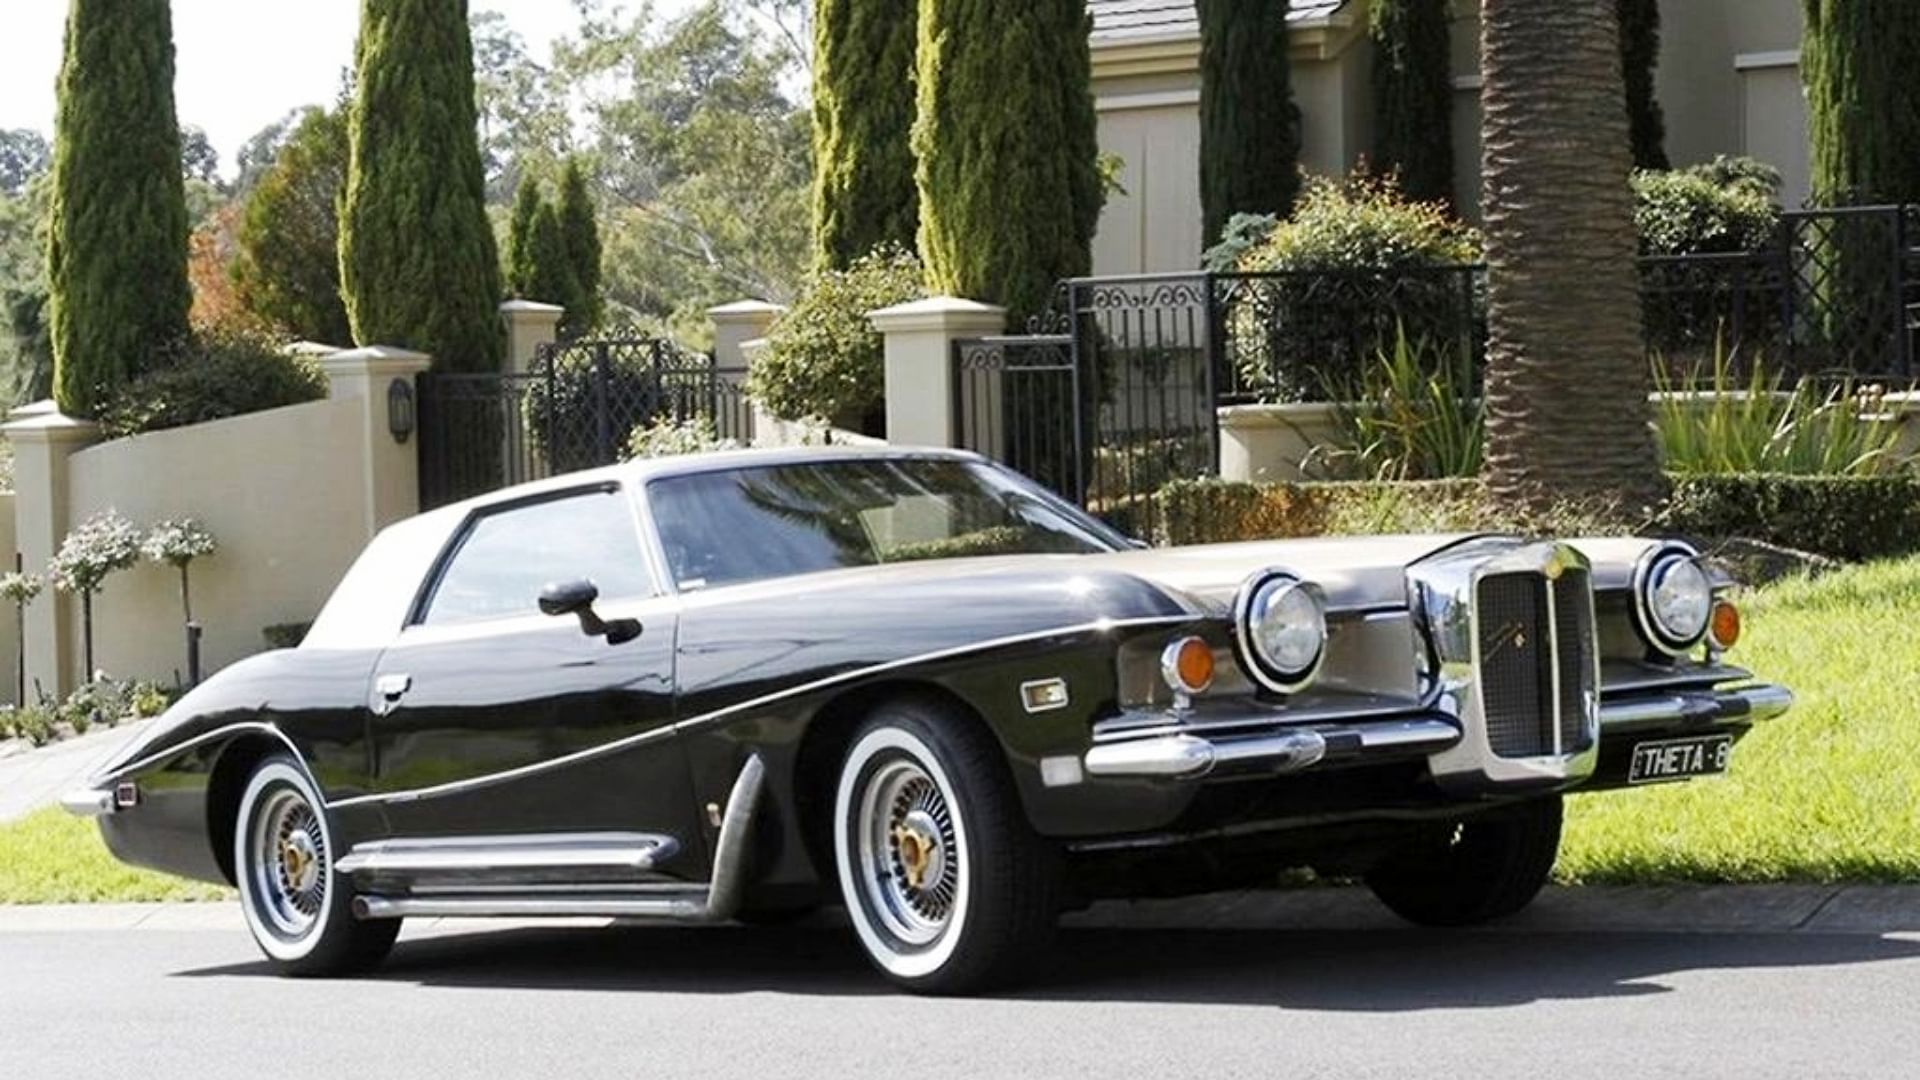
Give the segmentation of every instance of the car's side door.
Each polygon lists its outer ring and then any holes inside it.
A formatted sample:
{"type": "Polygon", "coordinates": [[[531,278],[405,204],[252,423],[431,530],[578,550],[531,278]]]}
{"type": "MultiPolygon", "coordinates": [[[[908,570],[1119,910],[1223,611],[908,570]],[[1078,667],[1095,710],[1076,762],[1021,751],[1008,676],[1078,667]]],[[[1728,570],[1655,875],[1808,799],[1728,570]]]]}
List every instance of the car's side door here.
{"type": "Polygon", "coordinates": [[[693,844],[699,838],[683,751],[671,734],[677,602],[662,589],[645,553],[630,492],[610,483],[487,507],[462,524],[441,557],[397,640],[381,655],[372,684],[373,787],[382,797],[391,837],[415,838],[641,831],[693,844]],[[597,592],[589,618],[541,613],[540,597],[551,585],[590,581],[597,592]],[[619,632],[588,632],[596,618],[619,632]]]}

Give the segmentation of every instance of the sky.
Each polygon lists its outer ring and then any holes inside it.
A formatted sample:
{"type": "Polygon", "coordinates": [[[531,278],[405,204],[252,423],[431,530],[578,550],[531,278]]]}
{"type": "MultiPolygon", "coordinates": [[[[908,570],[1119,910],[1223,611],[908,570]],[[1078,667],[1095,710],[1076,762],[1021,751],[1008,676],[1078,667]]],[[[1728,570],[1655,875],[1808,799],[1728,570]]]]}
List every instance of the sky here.
{"type": "MultiPolygon", "coordinates": [[[[330,103],[337,94],[342,69],[351,64],[360,0],[171,0],[176,50],[176,106],[181,123],[203,127],[221,155],[223,170],[231,173],[236,151],[252,135],[299,106],[330,103]]],[[[62,54],[66,0],[6,0],[7,58],[0,66],[0,128],[31,128],[51,136],[55,107],[54,87],[62,54]]],[[[545,58],[548,44],[577,26],[573,0],[470,0],[473,10],[498,10],[527,41],[534,57],[545,58]]],[[[687,6],[688,0],[672,0],[654,5],[663,14],[687,6]]]]}

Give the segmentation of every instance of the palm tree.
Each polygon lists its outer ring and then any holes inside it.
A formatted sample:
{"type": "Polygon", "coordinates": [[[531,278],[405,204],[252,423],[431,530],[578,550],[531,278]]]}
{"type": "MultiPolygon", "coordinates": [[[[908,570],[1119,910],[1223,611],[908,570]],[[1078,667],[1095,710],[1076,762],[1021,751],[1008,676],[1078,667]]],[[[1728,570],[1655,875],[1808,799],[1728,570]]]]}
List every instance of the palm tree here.
{"type": "Polygon", "coordinates": [[[1486,389],[1488,486],[1497,499],[1537,510],[1568,500],[1633,512],[1656,503],[1665,489],[1650,425],[1650,377],[1644,353],[1629,175],[1632,163],[1615,0],[1483,0],[1483,202],[1489,271],[1489,366],[1486,389]]]}

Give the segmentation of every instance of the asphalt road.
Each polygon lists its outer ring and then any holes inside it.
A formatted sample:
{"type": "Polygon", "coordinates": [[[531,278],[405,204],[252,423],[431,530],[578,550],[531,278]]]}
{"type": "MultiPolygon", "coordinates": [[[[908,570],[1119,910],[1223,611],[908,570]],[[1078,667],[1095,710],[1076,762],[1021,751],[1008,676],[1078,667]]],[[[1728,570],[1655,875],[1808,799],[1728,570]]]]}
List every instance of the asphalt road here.
{"type": "Polygon", "coordinates": [[[326,1077],[994,1077],[1533,1077],[1915,1078],[1920,1068],[1920,935],[1487,931],[1454,935],[1395,930],[1068,930],[1053,975],[1021,993],[983,1000],[928,1000],[895,995],[863,966],[845,929],[765,930],[618,927],[411,933],[378,977],[329,983],[273,978],[238,931],[219,929],[0,931],[0,1077],[277,1078],[326,1077]]]}

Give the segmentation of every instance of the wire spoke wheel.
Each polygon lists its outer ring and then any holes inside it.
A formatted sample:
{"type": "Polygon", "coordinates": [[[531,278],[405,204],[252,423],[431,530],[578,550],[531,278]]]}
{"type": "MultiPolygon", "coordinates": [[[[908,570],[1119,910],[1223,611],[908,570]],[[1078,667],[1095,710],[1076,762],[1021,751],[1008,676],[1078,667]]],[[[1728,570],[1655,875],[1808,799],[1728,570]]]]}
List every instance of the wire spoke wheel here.
{"type": "Polygon", "coordinates": [[[325,834],[314,808],[297,790],[281,787],[268,794],[254,816],[249,845],[249,868],[252,898],[258,914],[273,933],[288,940],[301,940],[314,930],[324,910],[330,863],[325,834]]]}
{"type": "Polygon", "coordinates": [[[889,934],[907,946],[926,946],[937,940],[950,923],[966,869],[948,796],[921,765],[905,757],[892,757],[878,764],[865,780],[854,825],[857,831],[860,878],[868,908],[889,934]]]}

